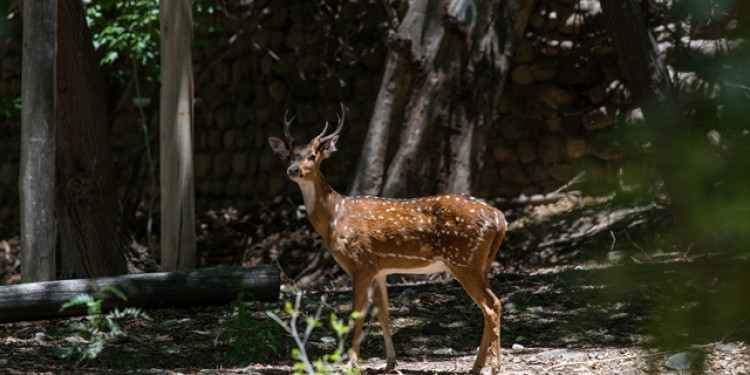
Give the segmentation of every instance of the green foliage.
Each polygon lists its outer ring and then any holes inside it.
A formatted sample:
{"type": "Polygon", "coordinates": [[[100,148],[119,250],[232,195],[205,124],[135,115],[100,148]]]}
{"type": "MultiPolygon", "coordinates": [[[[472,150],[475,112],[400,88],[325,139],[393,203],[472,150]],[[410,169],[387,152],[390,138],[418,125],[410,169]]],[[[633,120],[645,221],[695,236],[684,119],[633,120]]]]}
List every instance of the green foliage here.
{"type": "Polygon", "coordinates": [[[127,301],[127,297],[115,286],[108,285],[99,288],[92,286],[98,299],[88,294],[79,294],[61,306],[60,311],[77,306],[85,306],[88,314],[85,321],[72,323],[68,328],[70,335],[67,339],[70,345],[62,351],[61,358],[77,358],[78,362],[95,359],[108,343],[119,337],[127,335],[117,321],[126,318],[152,320],[146,313],[137,308],[127,308],[121,311],[116,309],[106,314],[102,314],[102,302],[101,295],[106,292],[110,292],[122,300],[127,301]]]}
{"type": "Polygon", "coordinates": [[[229,352],[225,355],[226,360],[230,362],[236,362],[242,365],[259,362],[263,361],[269,353],[277,354],[278,340],[278,328],[274,323],[267,319],[258,321],[251,315],[247,312],[246,305],[244,299],[244,293],[240,292],[236,300],[232,303],[232,307],[237,310],[237,314],[231,319],[225,322],[225,328],[219,336],[221,342],[230,346],[229,352]]]}
{"type": "MultiPolygon", "coordinates": [[[[102,55],[101,64],[113,66],[112,73],[117,80],[124,81],[130,69],[131,62],[144,67],[147,81],[158,81],[160,66],[160,38],[159,7],[158,0],[83,0],[88,25],[91,32],[95,50],[99,51],[102,55]]],[[[214,14],[223,9],[214,0],[192,0],[194,14],[214,14]]],[[[193,23],[195,28],[210,33],[216,32],[216,28],[211,26],[205,27],[197,23],[193,23]]],[[[205,45],[211,41],[200,40],[205,45]]]]}
{"type": "Polygon", "coordinates": [[[0,119],[10,118],[20,113],[21,107],[21,98],[19,97],[14,98],[8,97],[0,98],[0,119]]]}
{"type": "Polygon", "coordinates": [[[83,0],[86,7],[86,15],[88,26],[92,32],[94,49],[105,51],[101,63],[104,65],[113,63],[122,58],[133,60],[144,66],[155,64],[159,51],[159,13],[158,0],[83,0]]]}
{"type": "Polygon", "coordinates": [[[274,320],[286,331],[291,334],[296,344],[297,348],[292,349],[292,356],[297,361],[294,366],[296,374],[306,374],[310,375],[329,374],[336,372],[337,368],[345,374],[356,374],[360,372],[358,368],[346,366],[341,366],[349,357],[350,351],[344,350],[344,339],[353,326],[355,321],[362,316],[359,312],[353,312],[345,323],[332,313],[329,319],[330,325],[337,336],[337,346],[333,353],[325,354],[318,359],[310,360],[306,347],[309,339],[314,328],[323,327],[320,317],[324,303],[323,299],[314,316],[304,316],[300,311],[301,295],[298,291],[294,305],[288,300],[285,304],[285,311],[290,317],[289,323],[285,322],[273,312],[267,311],[267,315],[274,320]],[[298,331],[297,322],[301,316],[306,325],[303,334],[298,331]]]}

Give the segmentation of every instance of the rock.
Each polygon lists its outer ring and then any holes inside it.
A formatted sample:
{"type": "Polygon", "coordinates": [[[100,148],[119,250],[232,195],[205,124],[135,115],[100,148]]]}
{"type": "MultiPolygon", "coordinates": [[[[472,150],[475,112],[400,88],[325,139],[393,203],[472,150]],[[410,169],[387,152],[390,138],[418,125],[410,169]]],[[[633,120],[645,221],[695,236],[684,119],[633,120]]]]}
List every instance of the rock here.
{"type": "Polygon", "coordinates": [[[614,124],[614,120],[607,112],[606,107],[600,107],[585,113],[582,117],[582,122],[584,127],[588,130],[597,130],[605,128],[610,126],[614,124]]]}
{"type": "Polygon", "coordinates": [[[533,28],[538,30],[543,29],[546,25],[546,18],[541,14],[538,12],[536,12],[530,16],[529,20],[529,24],[533,28]]]}
{"type": "Polygon", "coordinates": [[[235,153],[232,157],[232,175],[242,176],[246,175],[248,171],[248,152],[241,152],[235,153]]]}
{"type": "Polygon", "coordinates": [[[515,83],[523,86],[531,84],[534,80],[531,70],[528,65],[517,65],[513,70],[511,74],[511,78],[515,83]]]}
{"type": "Polygon", "coordinates": [[[543,136],[539,140],[539,158],[543,161],[549,163],[554,163],[559,162],[563,160],[563,140],[559,136],[553,135],[548,134],[543,136]]]}
{"type": "Polygon", "coordinates": [[[206,148],[212,151],[217,151],[221,150],[223,136],[221,132],[217,130],[213,130],[208,132],[206,144],[206,148]]]}
{"type": "Polygon", "coordinates": [[[514,59],[514,63],[525,63],[530,62],[534,60],[534,48],[531,41],[527,38],[523,38],[520,42],[515,52],[514,59]]]}
{"type": "Polygon", "coordinates": [[[514,350],[521,350],[526,348],[522,345],[517,343],[513,343],[511,348],[514,350]]]}
{"type": "Polygon", "coordinates": [[[718,342],[714,344],[714,348],[717,350],[726,352],[727,351],[732,351],[738,348],[735,346],[718,342]]]}
{"type": "Polygon", "coordinates": [[[542,358],[550,358],[561,355],[569,351],[567,350],[569,349],[560,348],[562,349],[555,349],[542,352],[538,354],[537,353],[537,357],[542,358]]]}
{"type": "Polygon", "coordinates": [[[434,350],[433,353],[435,355],[441,355],[452,356],[456,354],[455,350],[451,348],[442,348],[440,349],[434,350]]]}
{"type": "Polygon", "coordinates": [[[565,154],[567,159],[576,159],[581,157],[585,155],[587,147],[585,140],[580,138],[574,137],[569,137],[566,139],[565,150],[565,154]]]}
{"type": "Polygon", "coordinates": [[[572,92],[555,87],[545,87],[539,92],[538,96],[539,100],[548,106],[554,109],[557,109],[561,107],[569,106],[575,102],[575,96],[572,92]]]}
{"type": "Polygon", "coordinates": [[[239,195],[240,189],[240,182],[238,177],[230,177],[226,184],[226,187],[225,196],[232,197],[239,195]]]}
{"type": "Polygon", "coordinates": [[[211,167],[211,159],[210,154],[204,153],[196,153],[193,158],[194,172],[197,178],[202,178],[207,177],[211,167]]]}
{"type": "Polygon", "coordinates": [[[229,84],[230,78],[230,69],[227,64],[223,63],[217,63],[214,69],[214,83],[218,86],[224,86],[229,84]]]}
{"type": "Polygon", "coordinates": [[[288,31],[286,36],[285,43],[290,50],[297,51],[303,47],[307,42],[308,33],[303,30],[299,28],[293,28],[288,31]]]}
{"type": "Polygon", "coordinates": [[[252,105],[248,103],[243,103],[236,107],[233,113],[233,118],[235,126],[244,127],[249,123],[252,116],[252,105]]]}
{"type": "Polygon", "coordinates": [[[587,90],[587,95],[590,101],[594,104],[599,104],[603,102],[605,98],[605,87],[602,85],[595,85],[587,90]]]}
{"type": "Polygon", "coordinates": [[[562,120],[559,116],[554,116],[549,118],[545,121],[548,130],[555,132],[562,130],[562,120]]]}
{"type": "Polygon", "coordinates": [[[515,116],[509,116],[505,118],[505,121],[501,120],[500,133],[503,138],[509,141],[513,142],[517,141],[522,138],[525,132],[525,128],[523,123],[521,119],[515,116]]]}
{"type": "Polygon", "coordinates": [[[624,155],[624,151],[620,143],[620,139],[614,134],[604,132],[598,132],[590,139],[589,149],[591,153],[600,159],[609,161],[610,160],[620,160],[624,155]]]}
{"type": "Polygon", "coordinates": [[[589,55],[577,54],[573,54],[562,58],[558,65],[557,78],[559,83],[566,85],[575,85],[586,86],[595,84],[601,81],[602,77],[602,69],[597,59],[593,58],[589,55]]]}
{"type": "Polygon", "coordinates": [[[215,155],[213,162],[213,167],[214,175],[218,177],[226,177],[230,174],[232,166],[231,159],[231,155],[227,152],[221,152],[215,155]]]}
{"type": "Polygon", "coordinates": [[[556,181],[562,183],[568,182],[573,176],[573,169],[572,165],[564,163],[556,164],[549,167],[548,172],[549,176],[553,178],[556,181]]]}
{"type": "Polygon", "coordinates": [[[315,99],[318,95],[318,88],[317,84],[311,80],[298,79],[294,79],[291,83],[291,96],[296,99],[304,101],[315,99]]]}
{"type": "Polygon", "coordinates": [[[268,86],[268,94],[271,99],[276,103],[283,103],[287,96],[288,91],[286,85],[283,81],[275,81],[268,86]]]}
{"type": "Polygon", "coordinates": [[[544,67],[540,67],[538,66],[533,68],[531,72],[532,76],[535,81],[549,81],[555,78],[557,73],[554,68],[544,67]]]}
{"type": "Polygon", "coordinates": [[[493,159],[499,163],[503,163],[507,162],[514,161],[516,157],[511,147],[503,143],[496,143],[492,151],[493,159]]]}
{"type": "Polygon", "coordinates": [[[371,81],[369,77],[363,76],[365,77],[359,77],[355,79],[354,86],[354,94],[355,98],[363,98],[368,97],[373,90],[372,88],[371,81]]]}
{"type": "Polygon", "coordinates": [[[237,147],[237,131],[234,129],[230,129],[226,131],[225,131],[223,135],[223,146],[224,150],[235,150],[237,147]]]}
{"type": "Polygon", "coordinates": [[[538,183],[542,183],[548,179],[548,173],[547,169],[544,165],[538,164],[532,164],[527,167],[527,174],[532,182],[538,183]]]}
{"type": "Polygon", "coordinates": [[[512,164],[508,164],[501,167],[500,172],[501,177],[504,181],[522,184],[525,184],[529,182],[529,178],[526,174],[524,170],[520,165],[512,164]]]}
{"type": "Polygon", "coordinates": [[[517,148],[518,160],[522,163],[529,163],[535,161],[537,156],[536,143],[532,140],[522,140],[518,142],[517,148]]]}
{"type": "Polygon", "coordinates": [[[673,370],[682,371],[689,370],[692,366],[693,362],[695,359],[695,355],[689,352],[680,352],[669,357],[666,363],[666,367],[673,370]]]}

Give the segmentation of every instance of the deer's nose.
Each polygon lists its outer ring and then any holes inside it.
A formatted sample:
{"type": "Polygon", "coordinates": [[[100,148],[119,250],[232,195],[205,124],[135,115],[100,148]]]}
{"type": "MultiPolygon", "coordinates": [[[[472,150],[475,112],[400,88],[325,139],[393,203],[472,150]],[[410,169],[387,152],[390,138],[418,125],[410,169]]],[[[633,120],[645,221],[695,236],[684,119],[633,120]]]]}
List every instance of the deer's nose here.
{"type": "Polygon", "coordinates": [[[301,177],[301,171],[298,165],[297,164],[293,164],[287,169],[287,173],[289,177],[301,177]]]}

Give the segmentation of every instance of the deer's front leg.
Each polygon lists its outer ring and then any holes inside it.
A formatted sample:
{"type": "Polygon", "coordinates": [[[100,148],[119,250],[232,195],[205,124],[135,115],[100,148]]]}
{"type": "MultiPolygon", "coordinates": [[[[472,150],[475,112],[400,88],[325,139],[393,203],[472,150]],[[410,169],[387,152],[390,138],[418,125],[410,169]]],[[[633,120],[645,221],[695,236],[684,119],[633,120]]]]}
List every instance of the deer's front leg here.
{"type": "Polygon", "coordinates": [[[391,333],[389,326],[389,306],[386,281],[386,275],[375,278],[373,298],[374,303],[377,310],[377,317],[382,330],[387,362],[386,371],[390,371],[395,367],[396,361],[396,355],[392,340],[391,333]]]}
{"type": "Polygon", "coordinates": [[[353,294],[352,312],[356,311],[360,312],[360,316],[355,322],[353,332],[353,337],[352,352],[350,358],[349,365],[352,367],[356,367],[358,358],[359,357],[362,338],[361,336],[369,299],[369,291],[373,281],[373,277],[368,275],[357,275],[357,272],[353,272],[352,276],[353,294]]]}

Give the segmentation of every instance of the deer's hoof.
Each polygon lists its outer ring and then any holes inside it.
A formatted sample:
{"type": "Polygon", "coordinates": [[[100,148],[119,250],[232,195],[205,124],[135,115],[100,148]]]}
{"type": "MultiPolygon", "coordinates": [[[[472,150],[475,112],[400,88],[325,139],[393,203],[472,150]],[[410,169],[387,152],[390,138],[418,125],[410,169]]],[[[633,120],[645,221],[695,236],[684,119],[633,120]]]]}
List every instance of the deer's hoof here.
{"type": "Polygon", "coordinates": [[[387,363],[385,370],[386,372],[394,369],[396,364],[396,360],[394,359],[389,359],[388,358],[387,363]]]}

